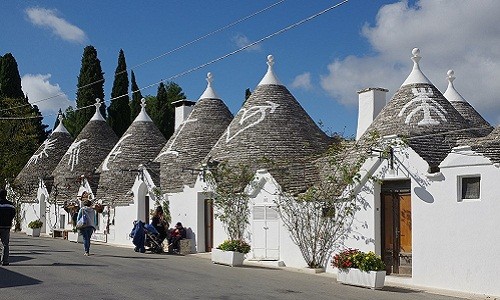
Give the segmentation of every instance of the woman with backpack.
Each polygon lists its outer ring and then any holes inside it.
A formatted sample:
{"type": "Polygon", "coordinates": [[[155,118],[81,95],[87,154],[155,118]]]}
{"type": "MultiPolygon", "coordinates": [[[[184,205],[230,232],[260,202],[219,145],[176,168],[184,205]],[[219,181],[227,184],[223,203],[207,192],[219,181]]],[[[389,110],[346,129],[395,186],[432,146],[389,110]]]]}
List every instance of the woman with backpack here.
{"type": "Polygon", "coordinates": [[[83,201],[83,207],[79,210],[77,218],[77,226],[80,230],[83,239],[84,253],[85,257],[89,255],[90,245],[90,240],[91,236],[95,230],[96,224],[96,214],[95,210],[91,207],[92,203],[89,199],[83,201]]]}

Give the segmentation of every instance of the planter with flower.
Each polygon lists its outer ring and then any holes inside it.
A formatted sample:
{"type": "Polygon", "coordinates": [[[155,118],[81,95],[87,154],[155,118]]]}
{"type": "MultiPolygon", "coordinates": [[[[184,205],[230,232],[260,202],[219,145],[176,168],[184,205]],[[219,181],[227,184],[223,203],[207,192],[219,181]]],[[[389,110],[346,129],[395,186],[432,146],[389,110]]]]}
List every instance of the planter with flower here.
{"type": "Polygon", "coordinates": [[[337,280],[342,283],[358,286],[367,287],[374,289],[381,289],[384,285],[386,272],[384,264],[381,257],[372,252],[362,252],[356,249],[347,249],[335,255],[332,260],[332,266],[338,268],[337,280]]]}
{"type": "Polygon", "coordinates": [[[216,248],[212,249],[212,255],[211,255],[213,263],[221,264],[231,266],[238,266],[242,265],[246,255],[250,250],[250,245],[242,240],[227,240],[222,243],[216,248]]]}
{"type": "Polygon", "coordinates": [[[42,225],[43,227],[43,222],[39,219],[35,220],[34,220],[28,223],[28,227],[26,233],[30,236],[39,237],[40,235],[42,225]]]}

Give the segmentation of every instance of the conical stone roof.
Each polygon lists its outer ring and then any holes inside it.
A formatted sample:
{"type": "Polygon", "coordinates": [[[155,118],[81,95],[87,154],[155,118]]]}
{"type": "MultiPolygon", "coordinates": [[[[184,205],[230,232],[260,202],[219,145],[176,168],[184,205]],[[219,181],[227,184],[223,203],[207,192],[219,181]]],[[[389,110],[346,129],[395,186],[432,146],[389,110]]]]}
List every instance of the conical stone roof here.
{"type": "Polygon", "coordinates": [[[447,72],[448,85],[447,89],[443,95],[452,105],[464,118],[468,124],[472,128],[484,128],[476,131],[479,135],[484,136],[488,135],[493,129],[493,128],[472,106],[469,102],[465,100],[462,96],[455,88],[453,82],[456,78],[452,69],[447,72]]]}
{"type": "Polygon", "coordinates": [[[313,158],[327,149],[331,141],[329,137],[318,127],[285,86],[280,83],[273,71],[273,57],[268,55],[268,71],[257,87],[246,101],[233,120],[208,155],[206,160],[225,161],[231,165],[241,164],[249,166],[255,170],[262,168],[269,168],[273,176],[285,191],[293,193],[303,191],[310,185],[309,178],[313,158]],[[272,167],[264,161],[272,161],[272,167]]]}
{"type": "Polygon", "coordinates": [[[497,126],[491,133],[484,137],[477,138],[473,138],[465,140],[460,141],[460,145],[466,145],[470,146],[472,150],[483,155],[488,158],[494,163],[500,163],[500,126],[497,126]]]}
{"type": "Polygon", "coordinates": [[[166,140],[162,134],[147,114],[145,110],[145,100],[141,99],[142,110],[124,134],[107,155],[99,168],[100,176],[99,185],[97,191],[96,198],[105,204],[109,204],[115,206],[123,206],[133,203],[133,197],[129,192],[133,186],[140,165],[147,166],[157,155],[165,143],[166,140]]]}
{"type": "Polygon", "coordinates": [[[81,175],[85,176],[88,180],[94,194],[97,188],[99,177],[95,172],[101,163],[118,140],[118,138],[111,128],[106,122],[99,112],[100,102],[97,101],[95,114],[82,130],[70,147],[65,153],[52,174],[54,177],[54,187],[50,195],[51,199],[61,203],[67,200],[75,200],[79,189],[81,175]]]}
{"type": "Polygon", "coordinates": [[[420,59],[419,50],[415,47],[413,54],[414,67],[409,76],[365,132],[360,141],[369,137],[371,132],[378,132],[379,136],[396,135],[407,137],[409,144],[423,159],[427,161],[432,169],[440,163],[456,144],[458,138],[477,136],[475,132],[469,130],[469,124],[432,83],[421,73],[418,63],[420,59]]]}
{"type": "Polygon", "coordinates": [[[198,173],[194,169],[199,168],[204,158],[219,138],[230,123],[233,118],[232,114],[224,103],[219,97],[212,86],[212,77],[209,72],[207,78],[208,83],[206,89],[194,106],[188,117],[175,131],[155,160],[156,162],[160,162],[161,168],[160,174],[161,188],[163,192],[181,192],[184,185],[193,186],[195,182],[198,173]]]}
{"type": "Polygon", "coordinates": [[[42,144],[32,156],[16,178],[15,183],[23,192],[20,199],[24,202],[36,202],[39,179],[43,180],[46,187],[49,193],[52,187],[53,179],[51,176],[52,171],[54,170],[65,153],[72,143],[72,138],[71,136],[62,123],[62,116],[59,114],[59,125],[42,144]]]}

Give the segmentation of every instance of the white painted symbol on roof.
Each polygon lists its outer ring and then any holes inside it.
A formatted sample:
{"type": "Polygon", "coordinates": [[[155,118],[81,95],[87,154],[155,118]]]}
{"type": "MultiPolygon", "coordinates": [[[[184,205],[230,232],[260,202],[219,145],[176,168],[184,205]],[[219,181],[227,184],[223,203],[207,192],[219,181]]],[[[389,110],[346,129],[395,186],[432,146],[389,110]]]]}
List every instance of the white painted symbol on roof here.
{"type": "Polygon", "coordinates": [[[68,164],[70,167],[71,171],[73,171],[74,167],[74,166],[78,165],[79,161],[79,156],[81,145],[82,144],[87,141],[87,139],[83,139],[81,140],[73,143],[67,151],[65,155],[70,155],[68,162],[68,164]]]}
{"type": "Polygon", "coordinates": [[[420,103],[422,103],[415,108],[407,115],[405,120],[405,124],[409,124],[413,116],[420,111],[422,111],[424,115],[422,120],[417,123],[417,125],[436,125],[440,124],[440,120],[435,120],[431,115],[431,111],[438,115],[442,122],[448,122],[444,114],[447,114],[443,107],[435,100],[429,97],[433,95],[433,91],[429,88],[412,88],[412,92],[416,97],[403,106],[403,107],[397,116],[402,117],[404,113],[411,105],[420,103]]]}
{"type": "Polygon", "coordinates": [[[264,120],[267,115],[266,110],[269,109],[269,113],[273,113],[279,105],[275,103],[270,101],[266,101],[269,105],[256,106],[252,107],[247,110],[242,108],[243,113],[238,123],[239,125],[243,125],[246,121],[255,116],[260,114],[259,118],[240,129],[233,135],[231,137],[230,128],[228,126],[226,137],[226,141],[227,143],[244,131],[258,124],[264,120]]]}
{"type": "Polygon", "coordinates": [[[38,161],[39,158],[40,160],[43,156],[44,154],[47,158],[49,156],[47,152],[49,150],[54,149],[54,145],[57,139],[46,139],[41,146],[40,145],[41,151],[39,152],[34,154],[28,161],[26,166],[28,166],[32,163],[36,165],[38,161]]]}
{"type": "Polygon", "coordinates": [[[108,166],[109,160],[114,161],[118,155],[122,153],[121,149],[122,145],[121,143],[127,138],[131,136],[133,134],[126,134],[119,140],[105,159],[103,163],[102,171],[107,171],[109,170],[108,166]]]}
{"type": "Polygon", "coordinates": [[[177,138],[187,123],[194,122],[198,121],[198,119],[189,119],[189,116],[188,119],[187,119],[181,123],[178,129],[174,133],[174,135],[171,141],[169,141],[170,143],[167,149],[163,152],[158,155],[156,159],[157,159],[162,156],[168,154],[172,154],[176,156],[180,155],[179,154],[179,152],[175,150],[173,150],[171,149],[175,146],[175,142],[177,138]]]}

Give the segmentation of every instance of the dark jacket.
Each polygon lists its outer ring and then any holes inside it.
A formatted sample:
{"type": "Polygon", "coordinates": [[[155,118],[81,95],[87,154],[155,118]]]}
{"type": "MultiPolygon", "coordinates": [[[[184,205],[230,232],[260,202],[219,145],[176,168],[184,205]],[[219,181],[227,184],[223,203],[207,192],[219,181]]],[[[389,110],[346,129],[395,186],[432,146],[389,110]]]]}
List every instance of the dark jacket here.
{"type": "Polygon", "coordinates": [[[15,216],[16,211],[14,206],[13,203],[5,199],[0,199],[0,228],[3,229],[10,229],[12,226],[12,222],[15,216]]]}

